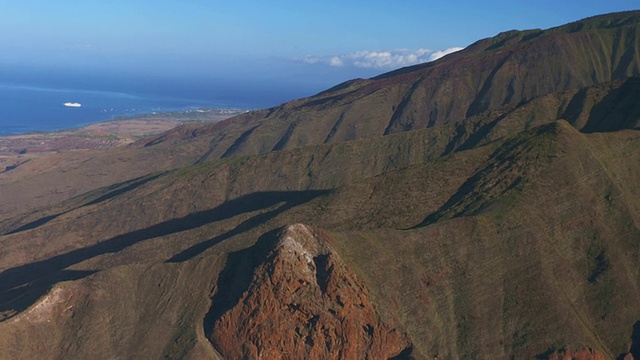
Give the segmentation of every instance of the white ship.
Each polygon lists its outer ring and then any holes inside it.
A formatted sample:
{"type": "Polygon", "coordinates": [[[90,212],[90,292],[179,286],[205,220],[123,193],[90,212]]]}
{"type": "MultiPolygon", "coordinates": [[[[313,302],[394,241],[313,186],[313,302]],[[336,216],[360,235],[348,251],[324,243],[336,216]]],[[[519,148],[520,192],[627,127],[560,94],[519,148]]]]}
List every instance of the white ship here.
{"type": "Polygon", "coordinates": [[[63,106],[70,107],[78,108],[82,106],[80,103],[74,102],[67,102],[63,104],[65,105],[63,106]]]}

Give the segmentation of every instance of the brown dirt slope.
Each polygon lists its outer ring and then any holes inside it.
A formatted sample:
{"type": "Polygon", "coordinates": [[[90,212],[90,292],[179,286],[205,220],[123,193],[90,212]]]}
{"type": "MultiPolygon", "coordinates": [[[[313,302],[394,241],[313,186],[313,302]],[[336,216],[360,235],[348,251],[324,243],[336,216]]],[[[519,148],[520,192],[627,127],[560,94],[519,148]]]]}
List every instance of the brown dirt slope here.
{"type": "Polygon", "coordinates": [[[141,140],[127,148],[111,152],[67,152],[27,162],[12,161],[1,167],[10,167],[11,171],[0,173],[0,192],[4,195],[0,213],[28,211],[36,207],[55,203],[100,187],[146,175],[150,172],[172,169],[208,159],[261,153],[316,144],[335,143],[362,138],[375,138],[398,132],[435,127],[441,130],[440,142],[446,152],[469,147],[562,118],[585,132],[604,131],[638,127],[638,100],[632,95],[638,92],[639,60],[638,12],[629,12],[599,16],[549,30],[511,31],[476,43],[464,50],[432,63],[407,68],[372,79],[351,81],[309,98],[293,101],[271,109],[252,112],[215,124],[196,126],[183,126],[156,137],[141,140]]]}
{"type": "MultiPolygon", "coordinates": [[[[254,154],[313,144],[330,143],[383,135],[457,122],[493,109],[522,104],[538,97],[587,87],[640,75],[640,17],[637,11],[600,16],[550,30],[511,31],[479,42],[435,62],[399,70],[373,79],[351,81],[309,98],[293,101],[271,109],[251,113],[202,129],[211,134],[211,143],[207,158],[218,158],[241,154],[254,154]]],[[[592,122],[585,130],[597,130],[597,124],[592,122]]],[[[622,122],[615,129],[624,128],[628,125],[622,122]]]]}
{"type": "MultiPolygon", "coordinates": [[[[20,164],[10,171],[0,172],[0,191],[4,194],[0,212],[23,212],[40,206],[52,204],[100,187],[158,172],[200,162],[209,156],[210,135],[204,128],[191,125],[175,129],[150,146],[143,146],[151,140],[146,140],[128,147],[99,151],[70,151],[51,154],[41,157],[32,157],[14,164],[20,164]]],[[[507,106],[487,111],[459,122],[421,130],[428,131],[429,137],[419,141],[428,144],[428,153],[433,157],[486,144],[509,135],[560,119],[565,119],[577,128],[586,132],[611,131],[622,128],[640,128],[640,104],[636,99],[640,84],[639,78],[628,78],[595,86],[542,96],[516,106],[507,106]]],[[[351,166],[367,167],[366,162],[351,166]]],[[[406,153],[402,156],[414,156],[416,153],[406,153]]],[[[408,148],[414,145],[401,145],[408,148]]]]}
{"type": "MultiPolygon", "coordinates": [[[[141,351],[150,354],[216,355],[205,338],[207,313],[219,306],[230,311],[213,327],[213,338],[228,339],[238,335],[224,319],[239,318],[248,323],[266,321],[259,312],[248,312],[264,299],[272,307],[296,294],[296,278],[284,270],[277,281],[254,268],[272,266],[263,244],[285,225],[303,222],[316,229],[325,229],[337,259],[359,280],[375,312],[342,313],[340,323],[325,322],[337,332],[365,320],[375,329],[395,329],[407,339],[385,349],[391,354],[411,343],[413,356],[530,358],[568,347],[596,349],[611,359],[632,349],[634,324],[640,320],[640,294],[637,264],[640,257],[640,197],[634,183],[640,169],[630,165],[640,160],[640,134],[633,130],[585,135],[561,120],[485,146],[436,158],[390,166],[404,151],[402,147],[387,145],[377,149],[386,156],[385,171],[357,173],[342,166],[342,180],[322,190],[309,188],[309,182],[287,182],[278,179],[297,178],[308,162],[330,148],[341,146],[340,158],[347,159],[361,151],[354,143],[297,149],[259,156],[201,164],[148,179],[136,186],[107,189],[78,198],[61,214],[25,224],[14,223],[0,239],[8,247],[26,246],[21,260],[3,258],[2,287],[3,313],[10,318],[0,323],[0,349],[22,359],[52,348],[60,349],[59,358],[90,356],[93,350],[119,357],[141,351]],[[51,322],[32,320],[44,305],[56,316],[51,322]],[[252,285],[230,300],[224,291],[242,282],[252,285]],[[162,331],[162,335],[142,336],[149,327],[162,331]],[[375,326],[366,314],[380,314],[375,326]],[[261,168],[261,181],[255,181],[254,171],[261,168]],[[237,272],[229,283],[228,266],[237,272]]],[[[336,306],[338,292],[299,302],[313,316],[336,306]]],[[[291,327],[270,329],[283,334],[322,336],[292,323],[291,327]]],[[[385,138],[402,145],[412,136],[427,135],[430,129],[385,138]]],[[[267,341],[259,328],[246,327],[246,336],[253,341],[267,341]]],[[[333,171],[328,160],[316,169],[319,174],[333,171]]],[[[293,352],[295,341],[277,343],[293,352]]]]}
{"type": "Polygon", "coordinates": [[[638,127],[638,12],[592,18],[547,31],[507,32],[437,62],[405,69],[375,79],[353,81],[316,96],[268,110],[255,112],[209,127],[187,127],[113,151],[59,156],[26,163],[1,175],[0,192],[25,212],[5,213],[0,222],[0,358],[171,358],[314,357],[342,351],[345,357],[462,358],[638,357],[640,350],[640,193],[640,131],[638,127]],[[454,84],[461,96],[450,97],[454,84]]]}

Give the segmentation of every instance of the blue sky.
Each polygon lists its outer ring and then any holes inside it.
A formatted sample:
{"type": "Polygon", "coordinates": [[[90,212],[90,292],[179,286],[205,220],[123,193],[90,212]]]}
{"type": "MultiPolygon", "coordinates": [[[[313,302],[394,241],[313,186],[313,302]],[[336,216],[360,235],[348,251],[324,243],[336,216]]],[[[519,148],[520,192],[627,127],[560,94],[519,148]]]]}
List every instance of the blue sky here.
{"type": "Polygon", "coordinates": [[[69,68],[163,78],[178,77],[208,79],[232,79],[270,82],[279,80],[317,90],[354,77],[369,77],[405,65],[434,58],[438,51],[466,46],[479,39],[512,29],[548,28],[598,14],[640,8],[640,0],[541,0],[524,2],[499,0],[473,1],[397,1],[323,0],[223,1],[189,0],[181,1],[113,0],[109,1],[87,0],[78,1],[0,0],[0,65],[5,73],[13,68],[69,68]]]}

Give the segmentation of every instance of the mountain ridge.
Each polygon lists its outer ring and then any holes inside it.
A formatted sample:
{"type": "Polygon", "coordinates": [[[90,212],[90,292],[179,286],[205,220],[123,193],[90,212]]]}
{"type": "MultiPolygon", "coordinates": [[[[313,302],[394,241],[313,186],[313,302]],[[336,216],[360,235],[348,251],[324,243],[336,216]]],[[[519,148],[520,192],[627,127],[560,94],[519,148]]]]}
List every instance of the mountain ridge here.
{"type": "MultiPolygon", "coordinates": [[[[394,72],[388,73],[386,78],[378,80],[353,80],[321,93],[314,97],[298,100],[269,109],[256,111],[209,126],[183,126],[160,136],[144,140],[119,151],[121,155],[109,155],[102,160],[101,151],[78,160],[87,161],[88,167],[104,169],[88,173],[78,166],[70,166],[67,171],[76,174],[74,179],[88,179],[81,183],[67,179],[49,180],[60,176],[53,173],[39,174],[45,166],[42,161],[31,162],[0,176],[18,179],[16,183],[2,182],[0,190],[12,195],[0,206],[0,211],[24,211],[30,209],[28,192],[21,196],[22,181],[30,182],[41,203],[58,201],[110,183],[132,179],[150,172],[175,168],[199,161],[244,154],[254,154],[309,144],[332,143],[367,137],[378,137],[388,133],[428,127],[432,112],[435,125],[447,113],[449,125],[461,123],[460,129],[467,133],[474,125],[464,124],[471,101],[446,100],[446,105],[438,103],[437,99],[427,97],[419,85],[428,87],[428,81],[409,67],[401,70],[408,73],[393,77],[394,72]],[[125,161],[115,162],[111,160],[116,156],[125,161]],[[360,100],[354,101],[349,99],[356,94],[360,100]],[[411,94],[410,90],[412,84],[417,86],[411,94]],[[121,176],[126,173],[131,174],[127,179],[121,176]],[[461,114],[453,117],[454,109],[461,114]]],[[[424,66],[446,67],[441,76],[449,76],[447,72],[470,65],[467,60],[459,62],[465,52],[476,53],[489,46],[486,42],[499,41],[499,37],[478,41],[483,46],[475,45],[424,66]],[[481,50],[468,50],[475,46],[481,50]]],[[[516,107],[543,96],[518,100],[506,105],[501,105],[507,93],[508,85],[500,86],[496,83],[494,88],[501,88],[499,100],[478,97],[472,91],[477,114],[472,117],[501,108],[516,107]]],[[[634,76],[640,76],[638,69],[638,25],[624,25],[634,42],[621,42],[617,49],[628,49],[634,54],[627,70],[634,76]]],[[[460,82],[450,80],[447,86],[437,77],[429,81],[449,99],[461,97],[451,84],[460,82]]],[[[628,18],[637,19],[638,11],[594,17],[590,19],[628,18]]],[[[609,70],[596,71],[595,76],[608,77],[613,72],[609,64],[609,70]]],[[[617,127],[637,127],[637,121],[622,123],[617,127]]],[[[590,78],[591,73],[586,66],[581,77],[590,78]]],[[[617,28],[611,28],[607,34],[610,39],[617,28]]],[[[512,68],[505,63],[501,68],[505,72],[512,68]]],[[[549,49],[542,48],[533,53],[546,53],[549,49]]],[[[610,82],[599,78],[597,86],[610,82]]],[[[604,53],[614,53],[610,44],[604,53]]],[[[603,43],[612,44],[612,40],[603,39],[603,43]]],[[[583,84],[575,89],[591,87],[583,84]]],[[[575,125],[581,128],[582,123],[576,121],[575,125]]],[[[629,107],[635,103],[629,99],[629,107]]],[[[563,118],[564,114],[553,119],[563,118]]],[[[570,65],[575,62],[564,62],[570,65]]]]}
{"type": "MultiPolygon", "coordinates": [[[[577,32],[561,33],[553,32],[547,36],[537,37],[515,45],[518,49],[503,45],[486,50],[485,42],[505,42],[500,36],[483,41],[434,62],[402,69],[368,80],[356,80],[339,85],[332,91],[325,91],[313,97],[296,101],[227,121],[209,129],[220,133],[212,139],[210,159],[245,153],[261,153],[304,144],[346,141],[361,137],[375,137],[392,133],[460,121],[488,110],[510,105],[517,105],[540,96],[640,75],[637,12],[631,12],[632,25],[577,32]],[[542,53],[547,55],[546,59],[540,58],[542,53]]],[[[608,19],[604,16],[591,19],[608,19]]]]}
{"type": "MultiPolygon", "coordinates": [[[[483,239],[486,241],[491,237],[489,234],[499,234],[505,232],[508,240],[510,235],[517,227],[508,219],[512,216],[522,222],[524,218],[522,218],[528,211],[521,209],[514,212],[517,203],[513,203],[514,200],[509,199],[518,199],[520,197],[528,198],[522,193],[525,189],[533,195],[542,193],[534,188],[530,188],[533,180],[533,184],[539,183],[537,179],[540,177],[537,172],[526,172],[531,180],[521,180],[519,184],[514,187],[510,185],[512,182],[508,177],[503,179],[500,176],[498,181],[492,188],[500,189],[503,185],[511,194],[498,192],[496,197],[491,200],[495,204],[491,205],[491,202],[489,202],[490,205],[472,206],[471,207],[465,206],[468,209],[462,212],[456,212],[456,215],[449,220],[444,221],[441,219],[432,225],[423,226],[427,224],[420,225],[421,218],[428,218],[430,212],[442,211],[432,207],[432,210],[424,210],[424,205],[418,205],[424,203],[425,198],[418,195],[409,198],[404,198],[405,203],[401,207],[413,214],[416,219],[411,223],[419,225],[415,230],[400,230],[407,227],[406,220],[402,220],[405,215],[401,211],[394,214],[393,208],[386,211],[381,211],[385,207],[388,207],[389,201],[374,201],[379,196],[384,196],[384,193],[373,192],[370,196],[375,196],[367,201],[367,207],[371,208],[372,212],[360,210],[353,214],[360,219],[359,221],[349,220],[349,224],[344,223],[344,220],[335,221],[343,217],[345,210],[339,210],[349,208],[349,204],[360,196],[359,194],[366,195],[371,190],[366,189],[372,185],[367,184],[373,182],[373,189],[379,184],[381,185],[390,180],[393,183],[403,184],[403,181],[397,181],[407,175],[411,174],[404,182],[404,184],[413,183],[415,179],[420,179],[426,171],[422,170],[425,165],[418,165],[418,168],[399,166],[399,172],[386,171],[380,175],[374,175],[372,178],[365,175],[362,180],[357,180],[352,185],[345,184],[346,187],[338,187],[337,190],[322,195],[320,192],[320,197],[313,198],[311,202],[301,203],[298,201],[293,204],[299,204],[285,209],[278,210],[282,205],[278,205],[281,201],[293,201],[293,200],[287,200],[285,193],[274,194],[273,200],[268,200],[264,205],[258,205],[253,208],[258,211],[256,215],[250,215],[254,210],[247,208],[247,205],[259,199],[265,199],[264,194],[256,197],[251,196],[253,200],[250,199],[243,200],[242,196],[237,198],[239,209],[245,209],[241,211],[250,211],[246,215],[227,215],[216,219],[215,212],[209,212],[210,215],[204,217],[202,223],[189,221],[186,224],[192,224],[185,227],[184,225],[180,225],[184,220],[180,220],[166,228],[168,230],[173,228],[170,232],[156,232],[152,227],[142,231],[134,231],[133,234],[139,234],[141,242],[135,245],[130,245],[128,250],[127,246],[108,256],[115,260],[119,258],[113,265],[108,264],[112,261],[105,257],[108,253],[97,257],[90,262],[79,263],[73,267],[75,271],[86,271],[90,269],[103,268],[98,274],[117,264],[116,269],[121,267],[137,266],[136,263],[141,260],[134,260],[143,254],[144,251],[153,251],[159,256],[159,261],[177,250],[176,245],[183,243],[182,247],[187,246],[195,241],[195,247],[199,246],[197,242],[209,239],[216,239],[215,242],[207,244],[207,241],[203,242],[205,245],[192,254],[197,255],[193,257],[191,256],[180,260],[177,262],[185,265],[197,262],[202,263],[202,261],[212,262],[212,259],[205,260],[213,256],[223,256],[220,252],[224,253],[224,249],[232,244],[228,242],[233,239],[236,244],[232,248],[237,248],[238,245],[242,249],[242,242],[248,245],[253,242],[250,234],[255,234],[255,236],[277,224],[284,225],[296,220],[307,219],[307,220],[314,219],[312,222],[322,227],[324,226],[339,230],[340,226],[335,225],[342,223],[348,227],[343,228],[348,231],[346,233],[336,232],[336,230],[331,231],[334,239],[332,243],[341,256],[345,257],[345,260],[350,267],[356,269],[358,276],[363,276],[364,281],[371,287],[378,304],[386,304],[383,307],[383,317],[391,319],[394,311],[399,311],[397,306],[413,308],[421,302],[413,302],[412,297],[407,300],[395,305],[388,298],[389,295],[382,294],[398,294],[407,292],[396,289],[392,292],[394,281],[381,280],[387,277],[384,274],[389,272],[391,268],[389,267],[395,260],[388,259],[389,256],[397,256],[391,250],[389,240],[383,241],[383,239],[397,239],[392,242],[395,243],[412,233],[418,236],[411,235],[412,243],[420,247],[432,245],[433,247],[437,242],[439,251],[457,251],[453,249],[446,250],[449,246],[446,241],[435,242],[432,240],[422,245],[424,237],[416,234],[432,234],[426,238],[436,236],[436,234],[441,234],[434,238],[450,239],[452,235],[455,238],[455,234],[467,234],[471,239],[483,239]],[[385,267],[379,268],[384,271],[382,274],[378,271],[375,278],[371,278],[371,265],[367,265],[367,260],[378,259],[380,265],[387,264],[385,267]],[[361,256],[356,254],[361,253],[366,247],[370,250],[378,249],[378,247],[371,248],[371,244],[385,244],[380,250],[386,249],[385,255],[377,251],[368,256],[361,256]],[[366,220],[376,218],[375,215],[372,217],[372,214],[378,213],[377,218],[384,221],[385,224],[382,229],[380,225],[366,226],[358,225],[358,223],[366,224],[366,220]],[[216,228],[231,229],[231,237],[228,235],[214,235],[220,232],[216,228]],[[503,219],[496,222],[497,225],[491,225],[493,221],[487,221],[486,217],[490,218],[503,219]],[[329,218],[333,217],[335,220],[331,220],[324,225],[321,225],[328,220],[327,215],[333,213],[329,218]],[[509,207],[503,209],[502,206],[495,206],[502,203],[509,207]],[[395,225],[388,221],[395,218],[395,225]],[[178,244],[175,241],[178,239],[182,239],[178,244]],[[311,211],[310,214],[304,215],[305,212],[311,211]],[[383,180],[385,177],[389,177],[389,180],[383,180]],[[224,225],[225,223],[231,221],[229,225],[224,225]],[[119,255],[118,252],[125,252],[119,255]],[[389,285],[391,288],[384,288],[389,285]],[[469,209],[479,209],[470,211],[469,209]],[[381,236],[376,234],[386,234],[381,236]],[[223,242],[218,242],[220,238],[223,242]],[[421,212],[424,215],[419,216],[421,212]],[[363,189],[362,185],[366,185],[363,189]],[[274,225],[266,225],[270,223],[274,225]],[[175,226],[178,225],[178,228],[176,229],[175,226]],[[135,248],[140,248],[138,251],[135,248]],[[360,249],[355,251],[353,249],[360,249]],[[285,217],[277,220],[278,218],[285,217]],[[518,188],[520,186],[524,188],[518,188]],[[354,239],[360,239],[356,241],[354,239]]],[[[536,161],[542,161],[541,165],[537,165],[521,155],[516,155],[516,159],[521,159],[522,165],[528,168],[542,167],[541,169],[547,169],[547,172],[557,172],[556,170],[548,169],[547,161],[559,164],[555,166],[566,170],[568,161],[563,160],[560,162],[561,159],[576,159],[584,152],[585,146],[588,148],[593,140],[577,147],[572,145],[576,140],[579,144],[584,141],[581,139],[587,136],[589,139],[596,139],[595,144],[602,143],[596,146],[604,150],[603,144],[610,144],[606,146],[613,146],[613,148],[601,154],[618,158],[626,156],[630,153],[621,154],[617,149],[624,148],[632,144],[637,149],[638,148],[638,134],[633,130],[628,134],[609,133],[609,134],[592,134],[592,135],[581,134],[565,122],[543,126],[542,128],[532,130],[528,135],[520,135],[513,138],[513,140],[504,141],[503,150],[492,145],[484,151],[489,154],[483,155],[472,163],[481,164],[487,162],[486,158],[490,153],[494,153],[495,160],[500,158],[509,159],[510,156],[499,155],[506,150],[509,154],[518,154],[524,150],[534,152],[531,155],[536,161]],[[541,143],[538,147],[530,148],[530,145],[537,144],[541,135],[549,138],[541,143]],[[551,140],[551,143],[560,145],[568,141],[569,144],[551,148],[548,145],[543,145],[551,140]],[[569,154],[562,155],[562,157],[554,157],[569,151],[569,154]],[[606,142],[603,143],[602,140],[608,138],[606,142]],[[510,141],[517,145],[510,145],[510,141]]],[[[457,198],[456,192],[459,192],[461,188],[466,193],[488,194],[487,191],[476,191],[464,184],[469,181],[475,182],[474,174],[483,174],[482,165],[480,169],[475,170],[464,163],[470,160],[469,155],[477,153],[479,149],[462,151],[449,156],[448,159],[434,160],[426,169],[434,169],[442,165],[442,172],[452,169],[450,164],[441,164],[442,161],[462,161],[459,166],[466,168],[466,174],[454,183],[450,184],[449,196],[453,199],[457,198]]],[[[421,331],[417,331],[415,327],[406,329],[409,331],[409,336],[413,339],[411,342],[416,345],[415,354],[450,354],[452,356],[463,356],[471,350],[464,350],[467,346],[455,350],[460,345],[445,345],[448,342],[440,342],[440,346],[424,348],[421,344],[424,344],[427,339],[443,339],[437,336],[435,338],[421,331]]],[[[562,204],[566,204],[566,202],[559,202],[559,206],[556,206],[558,212],[549,212],[549,207],[541,214],[545,219],[552,220],[552,229],[560,224],[568,224],[569,228],[565,231],[576,231],[571,229],[579,229],[579,226],[589,220],[583,220],[581,215],[574,210],[567,213],[562,204]]],[[[163,183],[170,184],[176,180],[183,178],[185,175],[191,174],[193,170],[180,170],[176,174],[168,174],[141,185],[135,191],[140,192],[137,196],[141,199],[148,198],[149,191],[155,192],[153,189],[163,189],[162,192],[173,193],[175,190],[172,189],[175,185],[168,187],[166,185],[154,185],[153,182],[161,181],[163,183]],[[143,188],[149,188],[141,192],[143,188]],[[184,175],[180,175],[181,172],[184,172],[184,175]]],[[[606,261],[607,265],[605,271],[598,275],[598,272],[593,273],[594,269],[598,271],[598,262],[595,262],[594,265],[579,265],[579,273],[584,275],[584,283],[589,284],[589,278],[594,277],[593,283],[598,284],[602,282],[599,279],[604,276],[602,279],[612,279],[611,271],[623,271],[624,268],[630,266],[628,264],[621,267],[613,264],[611,257],[615,255],[606,255],[606,261]],[[588,267],[593,266],[592,270],[588,267]]],[[[127,196],[121,200],[125,200],[124,202],[119,205],[113,204],[112,210],[105,209],[100,211],[108,211],[106,214],[94,213],[93,216],[99,224],[102,220],[100,220],[113,215],[107,215],[110,212],[122,213],[125,217],[130,213],[127,208],[135,209],[139,208],[137,199],[126,200],[134,194],[128,194],[127,192],[118,194],[110,201],[127,196]]],[[[581,208],[583,209],[597,209],[602,206],[610,206],[605,204],[619,204],[615,208],[624,209],[619,207],[624,204],[625,199],[632,195],[622,196],[622,194],[628,194],[630,188],[623,187],[612,193],[606,192],[598,196],[598,206],[589,205],[581,208]]],[[[611,354],[622,350],[628,344],[620,336],[621,342],[617,342],[613,349],[609,350],[600,346],[599,344],[585,342],[589,337],[574,337],[574,340],[569,341],[571,338],[567,338],[566,343],[573,343],[579,339],[582,339],[578,343],[592,347],[597,345],[602,351],[611,354]]],[[[633,178],[634,174],[637,176],[637,169],[635,173],[624,175],[619,170],[624,169],[624,163],[610,169],[609,171],[616,169],[610,176],[600,171],[587,171],[589,173],[605,175],[606,177],[602,179],[615,179],[621,177],[626,178],[633,178]]],[[[633,225],[633,221],[625,220],[625,217],[620,218],[618,215],[609,215],[608,227],[614,229],[615,226],[611,224],[623,223],[631,224],[631,229],[639,230],[633,225]],[[614,221],[610,219],[619,218],[614,221]]],[[[200,173],[199,177],[211,177],[211,171],[205,169],[215,164],[198,164],[194,170],[197,170],[196,174],[200,173]]],[[[440,275],[434,275],[440,273],[440,270],[433,270],[435,272],[427,277],[433,280],[426,280],[427,288],[437,283],[437,276],[447,279],[449,275],[446,275],[446,272],[440,275]]],[[[556,200],[560,198],[573,197],[569,194],[564,194],[562,187],[544,197],[556,200]]],[[[405,279],[407,286],[415,287],[417,285],[408,279],[415,278],[413,275],[403,274],[405,270],[400,267],[397,277],[405,279]]],[[[46,230],[45,233],[56,234],[52,230],[57,227],[56,223],[64,219],[53,221],[42,225],[40,231],[46,230]]],[[[270,156],[263,156],[255,159],[266,159],[273,156],[287,159],[291,154],[287,154],[293,150],[277,152],[270,156]]],[[[438,252],[433,254],[434,258],[428,257],[432,260],[426,262],[429,263],[437,259],[442,258],[436,262],[441,264],[452,255],[445,256],[438,252]]],[[[456,276],[461,276],[461,268],[455,266],[460,266],[469,260],[462,260],[462,257],[451,264],[454,265],[456,276]]],[[[401,251],[403,262],[397,262],[395,266],[400,266],[411,259],[404,252],[406,248],[404,245],[396,249],[401,251]]],[[[67,218],[63,221],[73,224],[74,227],[78,227],[79,223],[74,218],[84,216],[83,212],[79,212],[78,214],[67,218]]],[[[33,233],[37,228],[14,234],[14,236],[24,236],[25,238],[39,237],[33,233]]],[[[635,252],[630,252],[628,255],[617,254],[614,258],[622,260],[623,258],[632,259],[637,257],[637,246],[635,252]]],[[[627,320],[628,324],[618,330],[617,334],[625,335],[633,324],[631,320],[627,320]]],[[[587,160],[591,167],[596,166],[594,169],[600,166],[600,161],[607,161],[608,164],[614,164],[604,158],[599,160],[587,160]]],[[[183,192],[193,185],[195,179],[181,179],[184,187],[183,192]]],[[[532,242],[536,235],[529,233],[526,238],[529,240],[520,246],[533,246],[536,242],[532,242]]],[[[486,165],[483,167],[492,171],[499,175],[503,167],[486,165]]],[[[444,208],[448,208],[446,197],[439,200],[437,197],[432,200],[434,204],[444,204],[444,208]]],[[[575,173],[578,178],[583,175],[580,164],[570,167],[575,170],[575,173]]],[[[540,352],[544,351],[547,346],[551,346],[552,344],[541,346],[543,343],[535,343],[529,346],[540,349],[540,352]]],[[[253,170],[255,169],[255,163],[241,161],[244,165],[239,165],[253,170]]],[[[179,195],[181,199],[192,201],[197,194],[196,192],[190,196],[179,195]]],[[[403,141],[401,139],[413,134],[411,132],[399,134],[398,143],[403,141]]],[[[588,246],[586,250],[593,251],[593,258],[598,258],[601,250],[598,249],[589,250],[588,246]]],[[[87,229],[92,229],[91,233],[102,233],[104,230],[99,230],[93,226],[88,226],[87,229]]],[[[478,179],[485,179],[490,183],[494,181],[490,175],[488,178],[486,175],[478,176],[478,179]]],[[[437,330],[443,334],[452,334],[446,327],[437,330]]],[[[511,172],[519,173],[518,167],[506,167],[511,172]]],[[[586,187],[582,188],[588,191],[591,181],[596,180],[595,178],[584,184],[586,187]]],[[[631,295],[632,287],[626,287],[627,298],[631,295]]],[[[225,207],[234,202],[222,201],[221,206],[225,207]]],[[[393,322],[406,323],[407,319],[402,320],[402,316],[393,322]]],[[[462,337],[455,337],[461,341],[471,335],[457,335],[462,337]]],[[[88,281],[98,275],[84,275],[88,281]]],[[[636,223],[638,221],[638,214],[636,206],[635,215],[632,218],[635,218],[636,223]]],[[[544,185],[548,189],[554,188],[553,183],[544,185]]],[[[207,206],[207,199],[200,200],[203,206],[207,206]]],[[[627,317],[631,319],[635,317],[640,317],[640,313],[627,317]]],[[[525,351],[525,352],[519,353],[524,356],[525,354],[531,354],[526,352],[526,348],[517,351],[525,351]]],[[[218,183],[215,176],[210,180],[214,184],[218,183]]],[[[151,253],[147,253],[145,256],[149,261],[153,262],[149,256],[151,253]]],[[[484,201],[486,200],[472,198],[473,202],[484,201]]],[[[275,172],[271,176],[278,179],[278,172],[275,172]]],[[[389,193],[390,196],[397,196],[399,192],[389,193]]],[[[562,178],[556,178],[554,181],[562,183],[562,178]]],[[[490,347],[493,354],[496,350],[494,345],[490,347]]],[[[423,319],[424,317],[421,316],[416,317],[419,326],[420,323],[418,319],[423,319]]],[[[529,289],[525,294],[536,294],[529,289]]],[[[549,326],[544,321],[538,326],[549,326]]],[[[313,151],[304,156],[309,157],[313,156],[313,151]]],[[[627,307],[627,311],[633,312],[633,307],[627,307]]],[[[457,315],[448,312],[448,316],[453,316],[454,319],[457,315]]],[[[424,187],[418,191],[423,192],[429,189],[424,187]]],[[[566,182],[565,188],[574,182],[566,182]]],[[[166,198],[158,193],[158,199],[166,198]]],[[[585,212],[586,215],[593,213],[593,210],[585,212]]],[[[535,268],[525,267],[530,272],[535,268]]],[[[521,256],[527,253],[526,251],[520,252],[521,256]]],[[[7,273],[6,269],[0,275],[5,275],[7,273]]],[[[514,246],[507,243],[501,246],[514,246]]],[[[295,198],[300,198],[301,194],[295,195],[295,198]]],[[[360,147],[354,146],[354,152],[360,147]]],[[[638,153],[636,149],[634,154],[637,157],[638,153]]],[[[457,281],[463,281],[464,277],[460,278],[457,281]]],[[[487,263],[487,266],[491,266],[492,262],[487,263]]],[[[414,268],[420,272],[420,267],[414,268]]],[[[483,271],[489,271],[485,266],[483,271]]],[[[122,221],[117,221],[123,225],[125,224],[122,221]]],[[[630,238],[637,238],[637,234],[630,238]]],[[[490,159],[487,164],[493,163],[490,159]]],[[[64,228],[61,228],[63,234],[65,231],[64,228]]],[[[479,323],[476,326],[485,326],[479,323]]],[[[495,235],[499,238],[505,236],[495,235]]],[[[605,254],[615,250],[606,251],[605,254]]],[[[514,308],[511,311],[519,311],[514,308]]],[[[381,149],[382,154],[386,151],[381,149]]],[[[250,172],[247,173],[247,176],[250,176],[250,172]]],[[[578,196],[579,199],[585,196],[578,196]]],[[[151,203],[158,203],[152,200],[151,203]]],[[[199,273],[204,276],[206,273],[199,273]]],[[[484,286],[477,289],[484,289],[484,286]]],[[[420,189],[419,184],[416,189],[420,189]]],[[[431,252],[426,252],[425,254],[430,254],[431,252]]],[[[543,285],[547,280],[543,280],[543,285]]],[[[631,301],[632,297],[626,301],[631,301]]],[[[609,327],[607,331],[612,331],[609,327]]],[[[293,163],[299,163],[299,160],[293,163]]],[[[626,219],[630,219],[627,215],[626,219]]],[[[629,225],[625,225],[627,229],[629,225]]],[[[569,279],[574,279],[572,276],[569,279]]],[[[541,229],[546,227],[539,227],[541,229]]],[[[419,276],[417,278],[424,278],[419,276]]],[[[525,285],[529,287],[532,285],[525,285]]],[[[635,297],[639,295],[633,295],[635,297]]]]}
{"type": "Polygon", "coordinates": [[[34,161],[11,171],[12,182],[0,184],[4,196],[31,201],[27,190],[42,198],[55,187],[39,187],[49,179],[81,184],[77,194],[52,195],[46,206],[26,206],[27,212],[5,212],[0,219],[0,245],[7,256],[0,256],[0,358],[78,358],[157,357],[210,359],[333,355],[341,350],[344,357],[447,358],[555,358],[577,356],[612,359],[637,356],[640,333],[640,192],[635,184],[640,176],[640,84],[638,70],[638,11],[587,19],[548,31],[508,32],[432,63],[373,79],[347,82],[314,96],[206,126],[185,126],[114,151],[76,155],[68,164],[41,170],[34,161]],[[472,89],[467,97],[457,84],[472,89]],[[587,60],[566,63],[572,56],[587,60]]]}

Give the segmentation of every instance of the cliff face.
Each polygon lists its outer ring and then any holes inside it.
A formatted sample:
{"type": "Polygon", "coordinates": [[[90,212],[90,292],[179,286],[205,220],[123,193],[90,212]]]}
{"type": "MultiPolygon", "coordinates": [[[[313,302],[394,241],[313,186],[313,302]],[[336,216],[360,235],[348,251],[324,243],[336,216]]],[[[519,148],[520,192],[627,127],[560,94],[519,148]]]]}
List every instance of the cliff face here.
{"type": "Polygon", "coordinates": [[[384,359],[410,352],[408,340],[401,332],[381,320],[369,298],[369,291],[361,280],[346,267],[329,245],[308,227],[302,224],[287,226],[280,239],[263,264],[256,268],[248,290],[243,294],[238,303],[214,321],[212,332],[209,336],[214,346],[225,358],[236,359],[244,358],[253,359],[263,358],[272,359],[384,359]]]}

